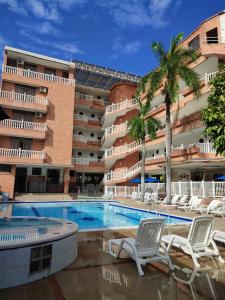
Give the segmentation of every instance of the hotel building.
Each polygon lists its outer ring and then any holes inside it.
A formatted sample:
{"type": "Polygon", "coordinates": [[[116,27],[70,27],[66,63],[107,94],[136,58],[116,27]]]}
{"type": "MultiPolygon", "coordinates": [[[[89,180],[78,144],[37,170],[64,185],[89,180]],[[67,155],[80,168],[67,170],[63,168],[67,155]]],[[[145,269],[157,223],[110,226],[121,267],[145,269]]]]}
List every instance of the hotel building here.
{"type": "MultiPolygon", "coordinates": [[[[9,47],[5,47],[1,81],[0,100],[0,189],[9,193],[11,199],[17,193],[45,193],[87,191],[91,192],[102,191],[103,185],[127,185],[132,178],[139,175],[141,167],[140,145],[129,137],[127,121],[139,112],[138,99],[134,97],[140,77],[106,68],[77,61],[69,62],[9,47]]],[[[184,82],[180,81],[180,97],[171,107],[173,126],[172,175],[173,181],[184,180],[211,180],[225,171],[225,158],[216,155],[211,143],[204,137],[204,125],[201,119],[201,110],[206,104],[210,91],[209,80],[215,76],[218,69],[218,64],[225,59],[225,13],[222,12],[206,20],[182,42],[182,47],[192,47],[199,55],[198,59],[189,66],[199,73],[201,80],[201,96],[197,100],[190,88],[186,87],[184,82]]],[[[165,109],[160,86],[152,102],[152,108],[148,115],[162,121],[162,127],[157,132],[157,138],[153,140],[146,138],[147,155],[146,164],[146,174],[161,176],[165,173],[165,134],[163,126],[165,118],[165,109]]]]}

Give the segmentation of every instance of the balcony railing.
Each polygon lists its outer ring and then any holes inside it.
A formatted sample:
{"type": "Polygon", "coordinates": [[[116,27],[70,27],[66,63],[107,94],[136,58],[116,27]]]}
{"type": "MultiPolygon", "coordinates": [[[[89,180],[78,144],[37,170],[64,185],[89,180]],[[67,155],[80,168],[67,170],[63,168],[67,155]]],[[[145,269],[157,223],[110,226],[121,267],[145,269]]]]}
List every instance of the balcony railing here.
{"type": "Polygon", "coordinates": [[[103,104],[104,104],[104,100],[102,99],[98,99],[93,96],[94,95],[83,94],[79,92],[76,92],[76,98],[79,99],[83,99],[89,101],[94,101],[92,100],[97,101],[98,101],[103,104]]]}
{"type": "Polygon", "coordinates": [[[101,122],[98,118],[91,118],[85,115],[75,114],[74,115],[74,119],[85,122],[92,121],[100,123],[99,124],[100,126],[101,122]]]}
{"type": "Polygon", "coordinates": [[[136,98],[130,99],[126,99],[118,103],[115,103],[111,105],[106,107],[106,114],[111,113],[122,110],[134,107],[135,106],[138,104],[140,98],[138,97],[136,98]]]}
{"type": "Polygon", "coordinates": [[[48,129],[47,125],[42,123],[29,122],[21,120],[22,121],[17,120],[7,119],[0,121],[0,127],[4,127],[18,129],[22,129],[38,131],[47,131],[48,129]]]}
{"type": "Polygon", "coordinates": [[[95,159],[83,158],[79,158],[73,157],[72,159],[72,163],[74,164],[89,165],[92,163],[103,163],[103,159],[95,159]]]}
{"type": "Polygon", "coordinates": [[[36,159],[43,160],[46,158],[46,154],[42,151],[24,150],[20,149],[22,148],[16,149],[12,149],[0,148],[0,156],[10,158],[19,158],[36,159]]]}
{"type": "Polygon", "coordinates": [[[76,141],[80,142],[85,143],[87,144],[88,142],[99,143],[100,146],[100,140],[97,140],[89,139],[86,137],[82,135],[74,135],[73,137],[74,141],[76,141]]]}
{"type": "Polygon", "coordinates": [[[111,147],[110,149],[106,149],[105,152],[105,156],[106,160],[109,156],[113,156],[120,155],[125,153],[129,154],[131,152],[136,150],[140,148],[141,144],[139,142],[133,141],[133,142],[119,146],[115,147],[111,147]]]}
{"type": "Polygon", "coordinates": [[[127,131],[128,127],[128,123],[127,121],[124,123],[122,123],[118,125],[113,125],[110,127],[106,128],[104,136],[105,137],[109,136],[109,135],[123,131],[127,131]]]}
{"type": "Polygon", "coordinates": [[[224,44],[225,42],[225,36],[217,36],[211,37],[203,36],[205,37],[201,37],[200,39],[203,44],[213,45],[218,44],[224,44]]]}
{"type": "Polygon", "coordinates": [[[219,71],[214,71],[216,72],[206,73],[205,74],[201,79],[202,81],[203,79],[206,83],[207,84],[208,84],[210,80],[211,80],[215,77],[218,72],[219,71]]]}
{"type": "Polygon", "coordinates": [[[112,171],[109,173],[105,174],[105,175],[104,179],[106,183],[107,182],[114,180],[125,180],[136,175],[141,171],[142,161],[140,161],[134,165],[130,168],[126,168],[118,171],[112,171]]]}
{"type": "Polygon", "coordinates": [[[9,74],[21,76],[33,79],[48,81],[49,82],[53,82],[61,84],[72,85],[74,86],[75,84],[75,79],[70,79],[52,75],[37,72],[20,68],[13,67],[5,65],[3,65],[2,70],[4,72],[9,74]]]}
{"type": "Polygon", "coordinates": [[[27,103],[31,104],[35,104],[48,105],[49,103],[48,99],[44,97],[40,97],[24,94],[17,93],[8,91],[0,90],[0,97],[3,98],[19,102],[27,103]]]}

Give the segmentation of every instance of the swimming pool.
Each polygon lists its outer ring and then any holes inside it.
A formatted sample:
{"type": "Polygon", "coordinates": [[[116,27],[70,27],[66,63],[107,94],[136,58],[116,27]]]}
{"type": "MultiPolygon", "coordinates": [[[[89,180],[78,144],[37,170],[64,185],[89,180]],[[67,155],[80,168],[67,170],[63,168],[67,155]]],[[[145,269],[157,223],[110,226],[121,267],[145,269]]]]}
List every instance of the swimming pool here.
{"type": "MultiPolygon", "coordinates": [[[[44,217],[63,218],[74,222],[78,224],[79,230],[94,230],[98,229],[123,228],[137,226],[142,218],[154,218],[159,216],[158,213],[140,209],[130,208],[116,204],[117,203],[93,202],[78,201],[76,202],[63,202],[27,203],[13,204],[12,211],[12,216],[27,216],[44,217]]],[[[166,221],[166,224],[181,224],[191,222],[191,219],[173,216],[169,216],[166,214],[160,214],[161,217],[165,217],[166,221]]]]}

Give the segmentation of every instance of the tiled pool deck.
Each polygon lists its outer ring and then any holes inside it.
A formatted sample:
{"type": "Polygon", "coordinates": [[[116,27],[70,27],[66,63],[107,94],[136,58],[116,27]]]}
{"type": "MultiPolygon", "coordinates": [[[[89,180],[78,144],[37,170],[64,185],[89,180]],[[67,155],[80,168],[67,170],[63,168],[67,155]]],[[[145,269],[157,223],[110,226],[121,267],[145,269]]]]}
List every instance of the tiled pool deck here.
{"type": "MultiPolygon", "coordinates": [[[[79,233],[78,255],[78,259],[72,264],[65,269],[48,278],[43,279],[36,282],[4,290],[0,290],[0,300],[40,300],[93,300],[98,299],[105,300],[140,299],[165,300],[212,299],[225,299],[225,265],[220,265],[216,262],[209,259],[201,259],[201,272],[193,273],[193,264],[190,258],[182,253],[174,250],[171,251],[171,256],[174,263],[179,268],[174,273],[170,273],[167,266],[161,263],[157,263],[144,267],[145,277],[139,277],[134,262],[128,258],[123,258],[116,260],[109,255],[107,251],[107,241],[111,238],[129,237],[136,235],[134,230],[118,230],[114,231],[107,231],[83,233],[79,233]],[[181,278],[184,282],[177,281],[175,277],[181,278]]],[[[175,232],[184,236],[187,235],[188,229],[182,226],[174,226],[169,228],[165,228],[165,235],[168,232],[175,232]]],[[[225,230],[225,220],[219,218],[215,218],[215,222],[216,228],[225,230]]],[[[146,204],[122,200],[123,204],[144,208],[146,204]]],[[[179,215],[192,217],[195,214],[172,211],[171,213],[179,215]]],[[[218,245],[222,255],[225,259],[225,247],[218,245]]]]}

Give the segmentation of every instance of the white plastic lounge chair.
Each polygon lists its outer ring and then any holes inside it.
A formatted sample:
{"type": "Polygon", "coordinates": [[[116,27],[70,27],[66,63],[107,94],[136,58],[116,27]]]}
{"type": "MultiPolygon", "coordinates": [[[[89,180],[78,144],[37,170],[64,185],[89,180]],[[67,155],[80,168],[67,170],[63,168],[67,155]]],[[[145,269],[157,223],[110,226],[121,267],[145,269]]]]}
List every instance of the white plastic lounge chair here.
{"type": "Polygon", "coordinates": [[[189,196],[188,195],[185,195],[181,196],[181,197],[177,203],[178,206],[181,206],[187,203],[189,198],[189,196]]]}
{"type": "Polygon", "coordinates": [[[104,199],[112,199],[114,196],[114,194],[111,190],[110,192],[106,192],[103,196],[104,199]]]}
{"type": "Polygon", "coordinates": [[[171,204],[174,205],[176,205],[178,202],[180,198],[180,195],[177,195],[177,194],[173,196],[171,200],[171,204]]]}
{"type": "Polygon", "coordinates": [[[213,217],[209,216],[201,216],[194,218],[189,232],[188,239],[177,235],[166,235],[162,237],[162,241],[167,244],[167,250],[169,251],[172,246],[182,249],[184,252],[192,257],[194,264],[196,268],[200,268],[200,263],[199,265],[198,259],[203,256],[211,257],[212,256],[216,256],[221,263],[225,263],[224,262],[215,243],[212,238],[212,233],[213,217]]]}
{"type": "Polygon", "coordinates": [[[219,207],[214,210],[213,209],[210,213],[214,215],[215,216],[219,216],[224,217],[225,215],[225,205],[223,202],[222,206],[219,207]]]}
{"type": "Polygon", "coordinates": [[[125,249],[136,263],[139,275],[142,276],[144,275],[141,265],[145,265],[148,263],[156,261],[166,261],[168,264],[170,269],[174,269],[169,256],[169,255],[165,246],[161,241],[161,237],[164,225],[164,219],[156,218],[158,219],[149,219],[141,220],[138,228],[137,233],[136,239],[132,238],[117,239],[109,240],[108,244],[109,246],[109,252],[113,257],[118,258],[120,254],[121,250],[125,249]],[[118,252],[116,255],[113,250],[115,244],[118,248],[118,252]]]}
{"type": "Polygon", "coordinates": [[[188,203],[184,203],[183,205],[179,205],[178,208],[178,209],[188,211],[190,211],[199,206],[202,200],[203,199],[200,199],[196,196],[192,196],[188,203]]]}
{"type": "Polygon", "coordinates": [[[193,209],[194,211],[199,212],[202,214],[208,214],[213,211],[217,209],[218,207],[222,205],[222,202],[219,200],[213,200],[208,204],[210,205],[200,205],[200,206],[193,209]]]}
{"type": "Polygon", "coordinates": [[[213,234],[213,238],[214,240],[225,244],[225,233],[224,231],[216,230],[215,230],[213,234]]]}

